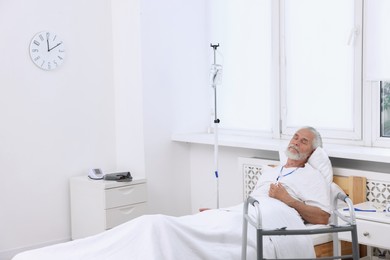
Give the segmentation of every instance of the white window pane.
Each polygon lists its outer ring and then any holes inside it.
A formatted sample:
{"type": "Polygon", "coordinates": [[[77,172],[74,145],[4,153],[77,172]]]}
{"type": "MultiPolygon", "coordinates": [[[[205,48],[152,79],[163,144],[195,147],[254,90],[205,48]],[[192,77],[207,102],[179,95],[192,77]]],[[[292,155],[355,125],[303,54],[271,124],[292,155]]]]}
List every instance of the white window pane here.
{"type": "Polygon", "coordinates": [[[366,2],[366,41],[366,75],[367,75],[366,79],[373,80],[390,79],[390,35],[389,31],[390,25],[390,15],[389,17],[390,4],[390,0],[371,0],[366,2]]]}
{"type": "Polygon", "coordinates": [[[217,63],[222,64],[223,68],[222,84],[218,88],[218,117],[221,121],[221,128],[260,131],[271,131],[271,56],[271,0],[266,1],[250,0],[243,1],[225,0],[213,0],[209,2],[211,12],[209,14],[211,25],[209,29],[211,43],[220,43],[218,50],[217,63]]]}
{"type": "Polygon", "coordinates": [[[285,73],[286,95],[286,127],[298,127],[304,125],[312,125],[318,128],[342,130],[354,130],[354,96],[353,92],[354,74],[354,42],[352,37],[349,45],[351,32],[354,28],[354,0],[295,0],[293,1],[285,1],[285,19],[284,24],[286,69],[285,73]]]}

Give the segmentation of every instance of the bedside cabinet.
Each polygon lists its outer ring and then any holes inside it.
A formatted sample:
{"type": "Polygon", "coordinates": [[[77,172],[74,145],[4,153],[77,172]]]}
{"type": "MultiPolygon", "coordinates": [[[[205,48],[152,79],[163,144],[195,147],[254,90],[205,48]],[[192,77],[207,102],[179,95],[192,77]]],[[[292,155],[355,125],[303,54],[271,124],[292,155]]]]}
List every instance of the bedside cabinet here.
{"type": "Polygon", "coordinates": [[[114,227],[146,213],[147,209],[147,192],[145,179],[134,179],[130,182],[123,182],[100,180],[94,180],[90,179],[86,176],[80,176],[70,178],[71,225],[72,239],[77,239],[96,234],[114,227]]]}
{"type": "MultiPolygon", "coordinates": [[[[359,244],[363,244],[369,246],[368,250],[371,247],[376,247],[384,249],[390,249],[390,217],[385,215],[385,212],[380,211],[374,212],[355,211],[357,230],[358,240],[359,244]]],[[[358,204],[354,205],[355,208],[363,210],[376,210],[371,201],[358,204]]],[[[343,232],[339,234],[339,240],[351,241],[350,233],[343,232]]],[[[368,257],[372,256],[370,251],[368,253],[368,257]]]]}

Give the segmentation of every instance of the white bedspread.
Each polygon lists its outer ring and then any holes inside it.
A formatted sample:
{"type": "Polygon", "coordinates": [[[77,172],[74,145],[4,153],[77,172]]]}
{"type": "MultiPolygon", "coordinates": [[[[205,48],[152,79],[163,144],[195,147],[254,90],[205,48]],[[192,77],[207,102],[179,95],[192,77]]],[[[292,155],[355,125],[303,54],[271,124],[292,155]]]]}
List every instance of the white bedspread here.
{"type": "MultiPolygon", "coordinates": [[[[151,259],[166,260],[176,259],[180,260],[201,259],[225,260],[232,259],[237,260],[241,258],[242,219],[242,204],[234,207],[216,210],[209,210],[198,214],[180,217],[174,217],[163,215],[148,215],[140,217],[95,236],[24,252],[15,256],[12,260],[73,260],[77,259],[88,260],[120,260],[124,259],[145,260],[151,259]]],[[[273,258],[281,258],[285,257],[292,258],[315,257],[314,251],[311,239],[305,236],[275,236],[264,239],[264,257],[273,258]]],[[[277,200],[269,198],[260,198],[264,228],[273,228],[288,227],[301,229],[306,228],[296,211],[277,200]]],[[[255,229],[249,225],[248,236],[248,259],[256,259],[255,248],[255,229]]]]}

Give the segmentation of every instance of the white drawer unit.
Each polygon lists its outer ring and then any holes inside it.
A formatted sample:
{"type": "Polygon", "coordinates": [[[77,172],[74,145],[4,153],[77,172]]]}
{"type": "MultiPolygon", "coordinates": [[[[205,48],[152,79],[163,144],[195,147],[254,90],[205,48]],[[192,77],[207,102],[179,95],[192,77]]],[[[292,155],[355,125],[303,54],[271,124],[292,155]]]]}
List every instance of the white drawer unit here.
{"type": "MultiPolygon", "coordinates": [[[[386,249],[390,249],[390,223],[386,224],[378,222],[369,221],[357,219],[356,221],[357,225],[358,238],[359,244],[365,244],[363,245],[373,246],[386,249]]],[[[339,234],[339,239],[349,241],[351,241],[350,233],[343,232],[339,234]]]]}
{"type": "Polygon", "coordinates": [[[134,179],[130,182],[122,182],[99,180],[92,180],[85,176],[75,177],[70,179],[71,219],[72,239],[76,239],[96,234],[121,224],[146,213],[147,211],[147,192],[145,179],[134,179]]]}
{"type": "MultiPolygon", "coordinates": [[[[363,244],[368,246],[381,248],[384,249],[390,249],[390,216],[386,216],[384,212],[379,211],[377,212],[373,212],[355,211],[358,239],[359,244],[363,244]]],[[[366,210],[375,210],[375,207],[371,206],[371,202],[367,202],[355,205],[355,208],[366,210]]],[[[342,232],[344,233],[339,233],[339,240],[351,241],[350,233],[342,232]]]]}

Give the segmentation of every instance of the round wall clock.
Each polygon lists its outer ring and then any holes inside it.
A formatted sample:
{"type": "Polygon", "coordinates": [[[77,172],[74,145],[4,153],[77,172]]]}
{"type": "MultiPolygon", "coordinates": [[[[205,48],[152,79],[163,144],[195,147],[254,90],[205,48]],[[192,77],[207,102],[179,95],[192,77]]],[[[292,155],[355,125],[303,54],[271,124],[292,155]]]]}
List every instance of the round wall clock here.
{"type": "Polygon", "coordinates": [[[52,70],[57,68],[63,63],[65,56],[65,47],[63,42],[59,36],[54,33],[47,31],[43,31],[36,34],[32,39],[30,45],[30,56],[33,62],[40,68],[44,70],[52,70]]]}

